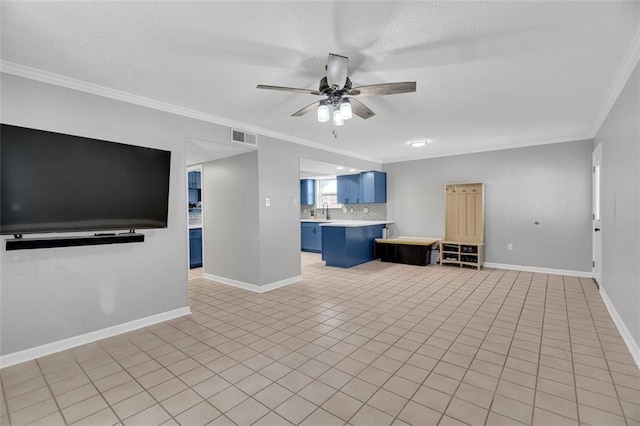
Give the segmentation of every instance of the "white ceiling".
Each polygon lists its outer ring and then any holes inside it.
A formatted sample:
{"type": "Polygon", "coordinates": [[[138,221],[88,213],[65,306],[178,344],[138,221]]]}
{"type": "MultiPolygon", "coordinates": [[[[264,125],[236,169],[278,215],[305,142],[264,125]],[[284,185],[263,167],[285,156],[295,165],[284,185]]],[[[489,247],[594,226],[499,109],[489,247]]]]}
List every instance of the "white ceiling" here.
{"type": "Polygon", "coordinates": [[[287,139],[354,153],[362,158],[386,162],[588,138],[593,137],[640,52],[640,2],[354,2],[332,1],[294,2],[272,1],[248,2],[120,2],[24,2],[1,1],[3,71],[39,78],[39,70],[83,82],[112,89],[185,109],[218,122],[234,122],[245,129],[275,135],[287,135],[287,139]],[[313,112],[297,119],[289,115],[318,98],[308,95],[254,89],[257,83],[316,89],[329,52],[349,56],[353,86],[398,81],[417,80],[417,93],[362,99],[377,115],[365,121],[355,117],[340,128],[335,140],[330,123],[318,123],[313,112]],[[420,137],[432,138],[435,142],[421,149],[407,147],[406,141],[420,137]]]}
{"type": "Polygon", "coordinates": [[[306,158],[300,158],[299,166],[300,170],[300,178],[309,178],[327,176],[336,176],[357,173],[363,171],[346,164],[338,164],[328,163],[306,158]]]}
{"type": "Polygon", "coordinates": [[[185,141],[185,165],[190,166],[200,164],[249,152],[250,149],[233,145],[211,142],[190,138],[185,141]]]}

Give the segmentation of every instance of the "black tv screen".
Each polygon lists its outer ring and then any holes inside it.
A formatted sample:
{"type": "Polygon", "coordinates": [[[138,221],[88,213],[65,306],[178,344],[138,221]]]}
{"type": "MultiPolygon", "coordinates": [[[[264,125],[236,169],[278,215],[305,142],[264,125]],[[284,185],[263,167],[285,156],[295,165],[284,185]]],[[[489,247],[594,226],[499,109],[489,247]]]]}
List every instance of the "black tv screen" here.
{"type": "Polygon", "coordinates": [[[0,148],[0,234],[18,234],[131,229],[166,228],[167,224],[171,151],[166,151],[9,125],[1,123],[0,148]]]}

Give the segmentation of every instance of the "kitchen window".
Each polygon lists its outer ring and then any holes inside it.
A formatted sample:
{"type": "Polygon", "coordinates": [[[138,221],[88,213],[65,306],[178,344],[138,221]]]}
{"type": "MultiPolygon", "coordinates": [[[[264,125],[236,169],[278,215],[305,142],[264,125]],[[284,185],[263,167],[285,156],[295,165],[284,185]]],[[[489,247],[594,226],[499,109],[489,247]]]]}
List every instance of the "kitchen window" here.
{"type": "Polygon", "coordinates": [[[330,208],[341,208],[343,205],[338,203],[337,194],[337,177],[330,177],[326,178],[316,178],[316,208],[322,208],[324,203],[326,202],[330,208]]]}

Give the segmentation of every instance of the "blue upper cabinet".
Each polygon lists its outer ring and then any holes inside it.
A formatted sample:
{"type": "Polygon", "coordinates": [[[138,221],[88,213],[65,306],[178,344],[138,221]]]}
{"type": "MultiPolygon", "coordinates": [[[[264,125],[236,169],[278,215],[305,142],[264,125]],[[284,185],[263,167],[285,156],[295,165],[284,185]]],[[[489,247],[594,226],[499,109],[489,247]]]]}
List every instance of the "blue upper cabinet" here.
{"type": "Polygon", "coordinates": [[[369,171],[367,172],[362,172],[361,175],[362,203],[387,203],[386,188],[386,173],[377,171],[369,171]]]}
{"type": "Polygon", "coordinates": [[[386,203],[386,173],[377,171],[369,171],[358,174],[337,176],[337,190],[338,202],[342,204],[363,204],[386,203]]]}
{"type": "Polygon", "coordinates": [[[195,189],[201,189],[201,173],[196,171],[194,171],[188,173],[188,188],[195,189]]]}
{"type": "Polygon", "coordinates": [[[360,190],[361,182],[361,178],[360,174],[355,174],[353,175],[343,175],[337,177],[337,191],[338,203],[343,204],[357,204],[362,202],[361,189],[360,190]]]}
{"type": "Polygon", "coordinates": [[[315,179],[301,179],[300,182],[300,205],[315,205],[315,179]]]}

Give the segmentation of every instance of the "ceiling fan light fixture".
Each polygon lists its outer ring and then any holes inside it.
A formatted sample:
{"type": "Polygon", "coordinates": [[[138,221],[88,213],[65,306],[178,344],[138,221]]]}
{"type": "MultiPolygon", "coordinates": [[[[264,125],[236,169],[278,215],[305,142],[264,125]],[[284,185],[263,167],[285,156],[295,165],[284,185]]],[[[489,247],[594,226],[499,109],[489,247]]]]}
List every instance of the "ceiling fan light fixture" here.
{"type": "Polygon", "coordinates": [[[344,124],[344,120],[340,111],[340,109],[336,108],[335,108],[333,112],[333,124],[336,126],[341,126],[344,124]]]}
{"type": "Polygon", "coordinates": [[[411,140],[409,143],[410,146],[416,148],[422,147],[430,143],[430,140],[426,139],[413,139],[415,140],[411,140]]]}
{"type": "Polygon", "coordinates": [[[352,108],[349,99],[343,99],[340,105],[340,112],[343,119],[344,120],[348,120],[352,118],[352,108]]]}
{"type": "Polygon", "coordinates": [[[326,122],[330,120],[329,108],[326,102],[327,101],[320,101],[319,108],[318,106],[317,113],[317,117],[319,122],[326,122]]]}

